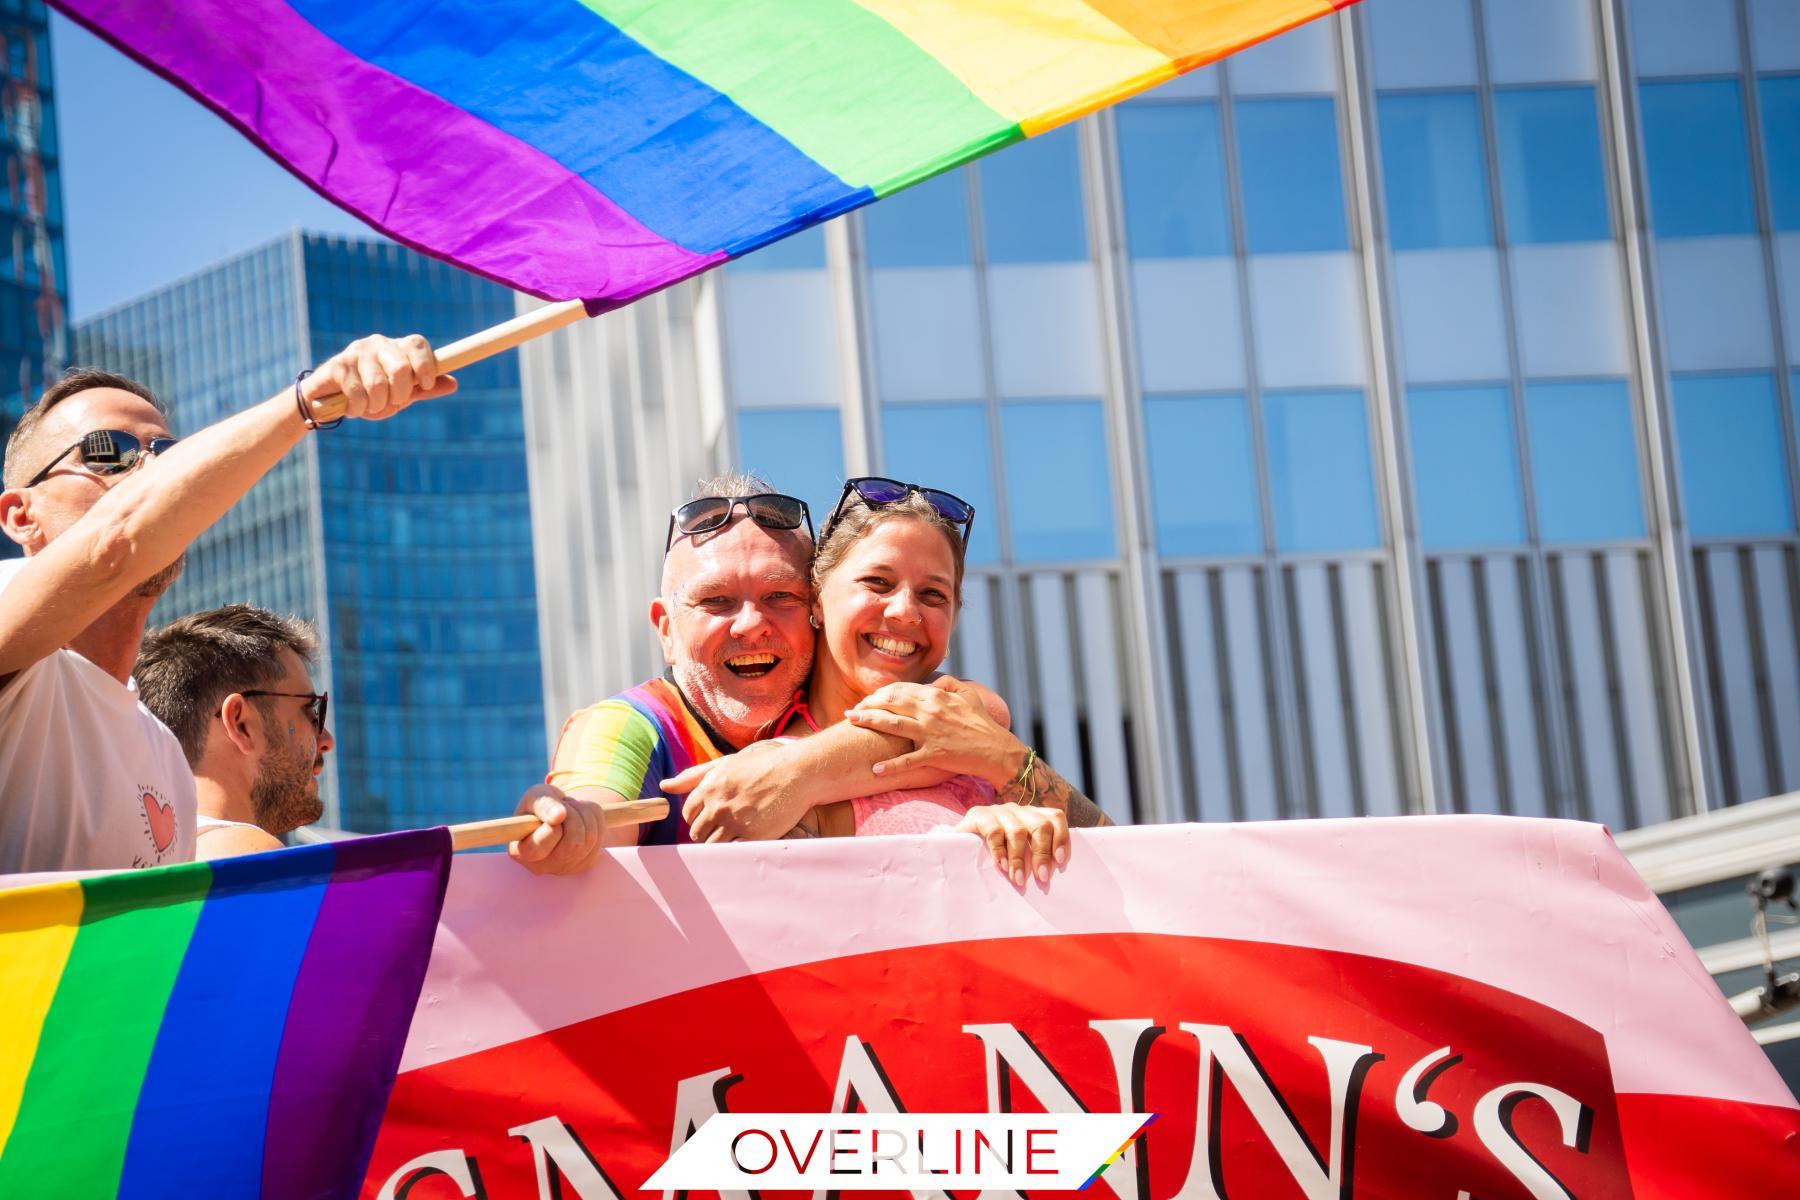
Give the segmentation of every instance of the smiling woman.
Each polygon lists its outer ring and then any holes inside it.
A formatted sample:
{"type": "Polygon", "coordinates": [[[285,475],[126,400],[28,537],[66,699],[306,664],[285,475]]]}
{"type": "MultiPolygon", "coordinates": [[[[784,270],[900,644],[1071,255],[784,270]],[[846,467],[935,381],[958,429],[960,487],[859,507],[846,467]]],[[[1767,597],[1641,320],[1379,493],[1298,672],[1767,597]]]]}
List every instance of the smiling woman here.
{"type": "MultiPolygon", "coordinates": [[[[888,684],[923,684],[935,679],[947,651],[960,604],[965,553],[975,513],[971,505],[948,492],[881,478],[850,479],[823,529],[813,565],[814,624],[820,630],[806,709],[796,709],[781,732],[791,739],[833,724],[888,684]]],[[[996,781],[971,773],[937,772],[931,779],[908,778],[914,786],[819,806],[800,822],[793,834],[833,836],[914,833],[951,825],[988,836],[1000,863],[1006,842],[1034,836],[1043,843],[1045,872],[1051,848],[1066,845],[1067,821],[1063,812],[996,804],[996,781]]],[[[1009,718],[1003,701],[984,688],[974,687],[1004,745],[1022,748],[1004,727],[1009,718]]],[[[996,768],[1002,784],[1014,772],[1010,760],[996,768]]]]}

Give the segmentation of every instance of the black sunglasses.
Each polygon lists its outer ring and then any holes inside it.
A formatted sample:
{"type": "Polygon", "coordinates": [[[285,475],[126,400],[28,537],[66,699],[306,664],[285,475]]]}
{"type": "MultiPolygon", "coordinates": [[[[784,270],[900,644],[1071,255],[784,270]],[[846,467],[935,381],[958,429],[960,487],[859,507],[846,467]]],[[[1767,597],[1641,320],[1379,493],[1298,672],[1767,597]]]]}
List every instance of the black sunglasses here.
{"type": "Polygon", "coordinates": [[[309,701],[305,707],[309,718],[314,725],[316,733],[323,734],[329,698],[329,693],[318,694],[263,690],[249,690],[238,693],[246,697],[265,696],[299,698],[309,701]]]}
{"type": "Polygon", "coordinates": [[[176,438],[152,438],[147,446],[135,435],[121,430],[96,430],[85,435],[77,442],[69,446],[23,486],[30,488],[40,483],[72,453],[79,451],[78,466],[98,476],[109,477],[125,473],[132,469],[146,452],[152,455],[163,455],[178,442],[176,438]]]}
{"type": "Polygon", "coordinates": [[[729,522],[736,507],[742,505],[747,515],[758,525],[766,529],[791,530],[805,525],[810,539],[813,533],[809,510],[806,502],[778,492],[736,497],[707,497],[687,502],[671,512],[665,546],[666,555],[677,535],[690,536],[720,528],[729,522]]]}
{"type": "Polygon", "coordinates": [[[856,477],[848,480],[818,539],[823,544],[841,517],[853,494],[872,510],[900,502],[910,495],[917,494],[924,498],[940,516],[953,524],[960,525],[965,549],[970,539],[975,511],[972,505],[954,495],[944,491],[882,477],[856,477]]]}

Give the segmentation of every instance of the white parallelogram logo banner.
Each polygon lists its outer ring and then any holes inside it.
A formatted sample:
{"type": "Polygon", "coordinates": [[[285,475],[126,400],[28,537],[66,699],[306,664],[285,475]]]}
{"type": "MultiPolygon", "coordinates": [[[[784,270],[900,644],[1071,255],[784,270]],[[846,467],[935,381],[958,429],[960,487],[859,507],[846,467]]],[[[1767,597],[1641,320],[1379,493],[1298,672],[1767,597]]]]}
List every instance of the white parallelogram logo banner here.
{"type": "Polygon", "coordinates": [[[723,1114],[708,1119],[643,1185],[645,1190],[679,1191],[772,1189],[853,1190],[1034,1188],[1060,1191],[1081,1189],[1122,1152],[1151,1118],[1150,1114],[723,1114]]]}

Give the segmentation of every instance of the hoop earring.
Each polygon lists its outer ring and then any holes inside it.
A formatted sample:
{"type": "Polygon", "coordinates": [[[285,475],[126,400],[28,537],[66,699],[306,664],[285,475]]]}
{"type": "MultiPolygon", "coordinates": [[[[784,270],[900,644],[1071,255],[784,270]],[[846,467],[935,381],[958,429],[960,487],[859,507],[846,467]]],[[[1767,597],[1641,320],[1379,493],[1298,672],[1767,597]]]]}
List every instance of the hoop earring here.
{"type": "Polygon", "coordinates": [[[816,613],[809,613],[808,621],[811,627],[815,630],[822,628],[821,623],[816,613]]]}

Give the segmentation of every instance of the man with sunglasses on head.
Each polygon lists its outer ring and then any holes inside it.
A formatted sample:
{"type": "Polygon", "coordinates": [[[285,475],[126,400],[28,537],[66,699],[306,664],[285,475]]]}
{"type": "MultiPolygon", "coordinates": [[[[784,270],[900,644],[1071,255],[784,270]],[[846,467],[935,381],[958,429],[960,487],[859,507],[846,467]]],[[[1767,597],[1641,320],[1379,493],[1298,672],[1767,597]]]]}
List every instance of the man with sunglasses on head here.
{"type": "Polygon", "coordinates": [[[106,372],[79,369],[63,376],[24,414],[5,445],[0,529],[26,552],[24,559],[0,567],[0,872],[130,868],[189,860],[195,851],[195,782],[176,738],[140,701],[129,679],[151,605],[180,571],[184,550],[308,433],[320,427],[313,403],[341,394],[347,419],[385,419],[413,402],[454,392],[456,380],[440,373],[430,346],[418,336],[364,338],[297,380],[293,388],[176,443],[154,395],[140,383],[106,372]]]}
{"type": "Polygon", "coordinates": [[[729,474],[702,482],[694,498],[671,513],[660,592],[649,611],[668,665],[665,674],[573,714],[564,724],[547,781],[571,797],[603,803],[658,796],[671,799],[669,815],[655,823],[629,827],[623,835],[651,845],[689,841],[679,796],[667,797],[659,785],[697,763],[710,762],[761,739],[793,708],[811,669],[814,638],[809,622],[812,531],[807,505],[751,475],[729,474]]]}

